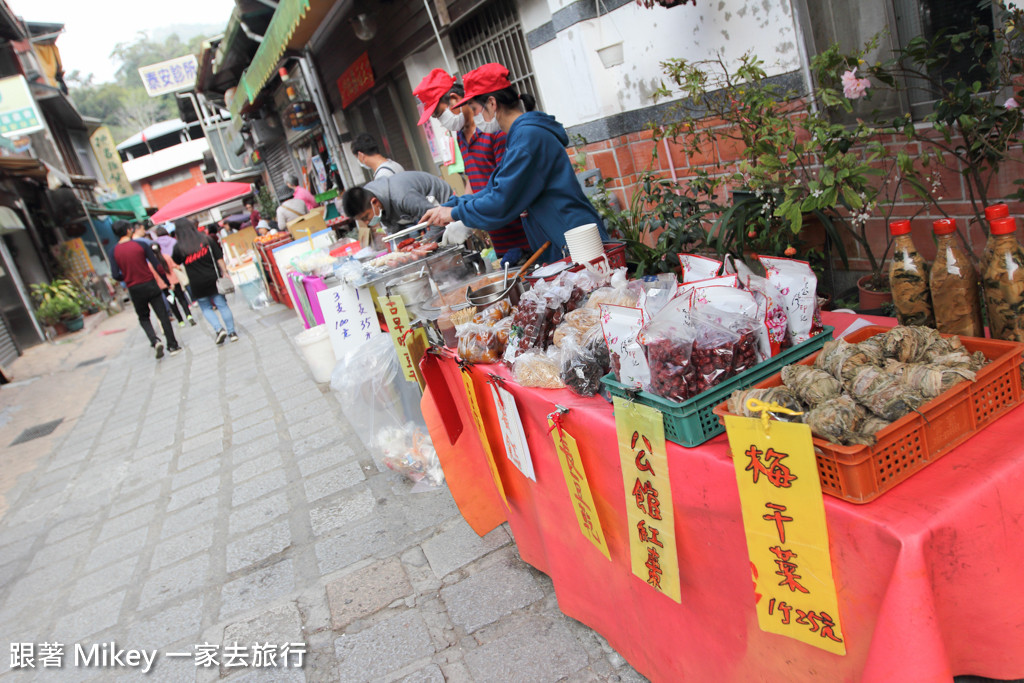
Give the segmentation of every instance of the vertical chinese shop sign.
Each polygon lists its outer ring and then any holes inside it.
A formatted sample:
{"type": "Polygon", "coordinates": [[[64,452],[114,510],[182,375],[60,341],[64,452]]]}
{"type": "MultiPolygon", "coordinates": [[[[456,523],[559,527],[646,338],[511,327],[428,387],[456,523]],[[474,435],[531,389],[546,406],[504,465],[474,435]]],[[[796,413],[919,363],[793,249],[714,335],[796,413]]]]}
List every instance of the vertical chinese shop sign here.
{"type": "Polygon", "coordinates": [[[495,484],[504,503],[508,507],[508,501],[501,478],[496,466],[494,454],[487,436],[486,428],[484,424],[476,391],[473,382],[471,373],[464,369],[461,373],[468,400],[471,413],[476,430],[482,444],[487,462],[495,484]]]}
{"type": "Polygon", "coordinates": [[[384,313],[385,320],[395,348],[398,355],[401,369],[406,380],[410,382],[419,384],[422,390],[425,385],[418,366],[418,359],[413,352],[419,348],[419,356],[422,357],[422,349],[426,348],[425,330],[412,328],[401,294],[389,297],[379,297],[379,302],[384,313]]]}
{"type": "Polygon", "coordinates": [[[655,409],[614,396],[613,403],[625,496],[632,571],[650,586],[678,603],[681,601],[679,569],[674,528],[674,511],[670,484],[662,414],[655,409]]]}
{"type": "Polygon", "coordinates": [[[806,424],[771,421],[766,429],[760,419],[726,415],[726,426],[736,473],[750,561],[755,583],[756,607],[760,628],[765,631],[788,636],[836,654],[845,655],[846,649],[840,626],[837,594],[833,578],[823,501],[810,429],[806,424]]]}
{"type": "Polygon", "coordinates": [[[558,457],[581,533],[588,540],[595,545],[606,558],[611,560],[592,494],[580,456],[577,442],[561,425],[560,415],[556,414],[555,419],[549,418],[549,425],[556,453],[558,457]]]}

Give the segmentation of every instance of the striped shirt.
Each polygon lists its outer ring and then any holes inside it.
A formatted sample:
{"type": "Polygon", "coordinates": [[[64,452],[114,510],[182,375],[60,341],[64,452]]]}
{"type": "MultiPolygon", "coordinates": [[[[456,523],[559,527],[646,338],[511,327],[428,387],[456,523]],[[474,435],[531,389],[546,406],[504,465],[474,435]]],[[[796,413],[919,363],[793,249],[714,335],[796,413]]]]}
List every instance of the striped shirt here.
{"type": "MultiPolygon", "coordinates": [[[[467,141],[464,132],[459,130],[457,137],[470,186],[474,193],[486,187],[495,168],[500,164],[505,152],[506,136],[502,130],[492,134],[476,130],[471,140],[467,141]]],[[[510,250],[517,247],[529,252],[530,248],[520,218],[507,225],[488,233],[497,253],[503,255],[510,250]]]]}

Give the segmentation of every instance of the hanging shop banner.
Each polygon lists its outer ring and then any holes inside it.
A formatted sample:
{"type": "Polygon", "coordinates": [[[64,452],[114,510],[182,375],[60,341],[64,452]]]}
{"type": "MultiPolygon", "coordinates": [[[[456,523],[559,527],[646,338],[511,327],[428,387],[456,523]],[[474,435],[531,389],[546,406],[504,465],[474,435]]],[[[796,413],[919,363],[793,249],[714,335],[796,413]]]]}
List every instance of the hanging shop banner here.
{"type": "Polygon", "coordinates": [[[427,343],[424,329],[412,329],[408,313],[401,295],[396,295],[389,297],[378,297],[395,348],[398,355],[403,374],[406,380],[424,386],[418,366],[419,359],[422,355],[420,347],[425,351],[427,343]]]}
{"type": "Polygon", "coordinates": [[[583,536],[596,546],[607,559],[611,559],[592,494],[580,456],[577,442],[561,425],[560,415],[556,414],[554,418],[549,418],[549,425],[551,434],[580,530],[583,536]]]}
{"type": "Polygon", "coordinates": [[[532,481],[536,481],[536,477],[532,462],[532,457],[526,441],[525,433],[515,399],[505,388],[492,382],[490,386],[498,417],[507,457],[521,473],[532,481]]]}
{"type": "Polygon", "coordinates": [[[343,109],[348,107],[361,95],[373,87],[374,83],[374,78],[367,52],[363,52],[340,76],[337,81],[337,86],[340,92],[343,109]]]}
{"type": "Polygon", "coordinates": [[[316,293],[336,358],[340,360],[348,353],[354,350],[381,333],[372,301],[372,296],[366,287],[357,288],[345,283],[316,293]]]}
{"type": "Polygon", "coordinates": [[[495,462],[495,457],[488,439],[485,425],[483,420],[478,397],[473,382],[471,373],[463,370],[461,374],[468,400],[474,424],[484,450],[485,456],[495,484],[504,503],[508,508],[508,501],[500,475],[495,462]]]}
{"type": "Polygon", "coordinates": [[[656,590],[677,602],[681,602],[679,569],[674,528],[674,511],[669,476],[662,414],[655,409],[618,397],[612,397],[625,494],[632,572],[656,590]]]}
{"type": "Polygon", "coordinates": [[[9,138],[18,137],[39,131],[44,129],[43,118],[37,106],[24,76],[18,75],[0,79],[0,135],[9,138]]]}
{"type": "Polygon", "coordinates": [[[154,64],[138,68],[139,75],[149,97],[155,97],[169,93],[194,88],[198,71],[196,56],[191,54],[154,64]]]}
{"type": "Polygon", "coordinates": [[[810,429],[806,424],[772,421],[765,423],[756,418],[726,416],[726,427],[736,472],[749,556],[754,577],[757,615],[760,628],[767,632],[785,635],[839,655],[846,653],[840,625],[837,594],[833,579],[828,536],[820,483],[810,429]]]}
{"type": "Polygon", "coordinates": [[[124,171],[120,157],[114,144],[113,139],[108,127],[104,125],[97,128],[90,137],[90,144],[99,167],[105,185],[116,193],[120,198],[134,195],[129,181],[124,171]]]}
{"type": "Polygon", "coordinates": [[[90,256],[82,238],[72,238],[60,244],[60,259],[62,267],[77,279],[84,281],[95,272],[90,256]]]}

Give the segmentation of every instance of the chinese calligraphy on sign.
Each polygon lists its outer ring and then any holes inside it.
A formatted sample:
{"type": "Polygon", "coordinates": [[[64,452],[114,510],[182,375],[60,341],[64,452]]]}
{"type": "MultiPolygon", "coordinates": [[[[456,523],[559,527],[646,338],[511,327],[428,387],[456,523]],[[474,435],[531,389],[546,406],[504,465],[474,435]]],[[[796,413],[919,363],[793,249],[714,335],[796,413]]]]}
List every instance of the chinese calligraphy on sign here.
{"type": "Polygon", "coordinates": [[[503,387],[492,382],[490,386],[498,417],[507,457],[523,475],[532,480],[536,481],[531,455],[516,402],[512,394],[503,387]]]}
{"type": "Polygon", "coordinates": [[[583,466],[576,440],[559,424],[549,419],[549,424],[554,445],[562,470],[580,530],[584,537],[596,546],[606,558],[610,559],[609,553],[590,487],[583,466]]]}
{"type": "Polygon", "coordinates": [[[193,88],[198,73],[196,56],[192,55],[183,56],[148,66],[139,67],[138,72],[148,95],[154,97],[176,91],[193,88]]]}
{"type": "Polygon", "coordinates": [[[374,78],[367,52],[363,52],[342,74],[336,82],[341,96],[342,108],[346,108],[351,104],[362,94],[374,86],[374,78]]]}
{"type": "Polygon", "coordinates": [[[336,358],[341,359],[346,354],[356,349],[377,335],[381,333],[370,293],[366,288],[358,288],[345,283],[335,287],[317,292],[317,296],[336,358]]]}
{"type": "Polygon", "coordinates": [[[507,496],[495,460],[494,454],[487,436],[487,431],[483,419],[477,394],[473,382],[471,373],[466,369],[460,373],[464,384],[475,428],[483,446],[485,456],[495,484],[504,503],[508,506],[507,496]]]}
{"type": "Polygon", "coordinates": [[[90,143],[105,185],[116,192],[119,197],[125,197],[133,194],[132,188],[124,170],[110,132],[107,126],[100,126],[90,137],[90,143]]]}
{"type": "Polygon", "coordinates": [[[679,569],[674,528],[674,511],[669,476],[662,414],[655,409],[614,396],[613,401],[620,459],[625,493],[632,572],[649,585],[678,603],[681,601],[679,569]]]}
{"type": "Polygon", "coordinates": [[[837,593],[833,579],[827,529],[819,477],[809,427],[804,424],[772,421],[766,434],[762,420],[728,415],[726,423],[738,483],[749,556],[754,576],[757,615],[761,630],[788,636],[842,656],[846,650],[840,625],[837,593]]]}
{"type": "Polygon", "coordinates": [[[425,330],[421,328],[412,328],[410,320],[401,295],[396,295],[389,297],[378,297],[385,318],[385,322],[387,326],[399,358],[400,367],[406,380],[420,385],[422,389],[425,385],[417,363],[426,350],[427,342],[425,330]]]}

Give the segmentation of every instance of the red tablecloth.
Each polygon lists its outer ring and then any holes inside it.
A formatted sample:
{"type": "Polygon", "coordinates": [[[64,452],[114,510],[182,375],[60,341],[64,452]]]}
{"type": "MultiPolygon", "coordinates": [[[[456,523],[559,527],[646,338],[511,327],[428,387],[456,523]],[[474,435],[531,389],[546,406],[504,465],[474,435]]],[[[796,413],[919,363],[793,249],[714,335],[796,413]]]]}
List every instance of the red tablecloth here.
{"type": "MultiPolygon", "coordinates": [[[[601,398],[583,399],[565,390],[529,389],[506,383],[518,403],[538,481],[529,481],[506,459],[486,380],[488,372],[509,377],[503,367],[475,366],[471,371],[510,506],[506,509],[495,490],[469,411],[455,360],[427,356],[429,394],[424,402],[433,438],[455,500],[477,532],[483,534],[507,518],[522,558],[552,578],[561,610],[597,630],[639,671],[655,681],[949,681],[954,674],[973,674],[996,678],[1024,677],[1024,451],[1015,445],[1024,417],[1023,406],[870,504],[858,506],[825,495],[825,507],[847,656],[839,656],[759,629],[734,472],[724,435],[692,449],[668,444],[682,594],[680,605],[657,593],[630,572],[625,503],[611,406],[601,398]],[[612,558],[608,560],[581,535],[545,422],[555,403],[571,408],[564,418],[565,429],[576,438],[612,558]]],[[[854,318],[826,320],[839,327],[854,318]]]]}

